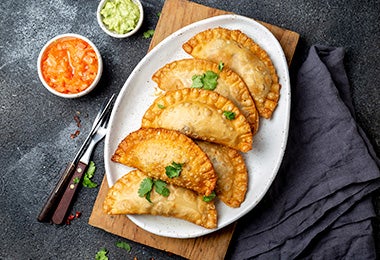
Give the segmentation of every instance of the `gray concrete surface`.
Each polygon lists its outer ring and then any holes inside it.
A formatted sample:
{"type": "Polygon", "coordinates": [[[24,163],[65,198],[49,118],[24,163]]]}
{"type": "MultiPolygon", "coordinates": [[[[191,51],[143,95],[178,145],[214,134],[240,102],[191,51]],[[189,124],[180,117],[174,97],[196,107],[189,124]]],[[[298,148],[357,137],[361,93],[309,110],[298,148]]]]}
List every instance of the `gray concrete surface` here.
{"type": "MultiPolygon", "coordinates": [[[[107,248],[110,259],[178,259],[178,257],[118,237],[95,228],[87,224],[98,189],[82,189],[72,209],[82,211],[82,217],[68,226],[59,226],[37,223],[36,217],[44,201],[56,182],[59,170],[72,158],[91,127],[92,121],[103,100],[113,93],[118,93],[130,73],[147,51],[150,40],[142,38],[142,32],[155,28],[164,0],[142,0],[146,16],[141,31],[129,39],[121,40],[110,38],[98,27],[95,14],[98,1],[49,0],[6,0],[0,2],[0,166],[0,239],[1,243],[0,259],[93,259],[97,251],[103,247],[107,248]],[[105,65],[102,79],[95,91],[83,98],[72,100],[55,97],[42,87],[37,75],[36,64],[39,51],[46,42],[55,35],[68,32],[79,33],[91,39],[99,47],[105,65]],[[75,140],[69,136],[78,129],[73,116],[80,111],[81,133],[75,140]],[[127,241],[133,249],[128,253],[114,246],[117,241],[127,241]]],[[[201,4],[233,12],[280,26],[298,32],[301,37],[290,72],[292,78],[305,57],[307,51],[312,44],[321,44],[344,47],[346,51],[345,63],[352,88],[352,95],[358,123],[368,135],[378,155],[380,154],[380,65],[380,1],[360,1],[300,0],[280,1],[276,0],[238,1],[196,0],[201,4]]],[[[103,142],[95,150],[93,158],[97,166],[94,181],[100,183],[104,174],[103,151],[103,142]]],[[[380,244],[379,219],[375,219],[376,243],[380,244]]],[[[378,215],[380,215],[380,193],[376,193],[374,199],[378,215]]]]}

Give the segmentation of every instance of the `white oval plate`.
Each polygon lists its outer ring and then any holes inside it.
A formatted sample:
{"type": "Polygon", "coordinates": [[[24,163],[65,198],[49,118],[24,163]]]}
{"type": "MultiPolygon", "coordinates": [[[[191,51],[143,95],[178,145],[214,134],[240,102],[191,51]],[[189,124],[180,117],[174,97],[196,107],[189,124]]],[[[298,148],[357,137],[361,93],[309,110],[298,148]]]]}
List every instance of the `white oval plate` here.
{"type": "Polygon", "coordinates": [[[128,134],[140,128],[142,118],[145,112],[157,97],[157,84],[151,80],[153,73],[166,64],[172,61],[191,57],[182,50],[182,44],[196,34],[209,28],[222,27],[230,29],[239,29],[250,37],[264,49],[270,55],[278,74],[281,86],[280,100],[271,120],[261,120],[259,132],[254,136],[253,150],[243,155],[245,159],[249,175],[248,189],[245,200],[239,208],[231,208],[219,201],[216,202],[218,214],[218,227],[214,229],[207,229],[185,221],[173,218],[144,215],[127,215],[135,224],[147,231],[162,236],[180,238],[188,238],[201,236],[218,230],[235,221],[253,209],[263,197],[276,175],[284,154],[288,133],[290,110],[290,85],[288,68],[285,56],[279,43],[269,30],[252,19],[236,15],[221,15],[194,23],[183,28],[169,36],[148,53],[135,68],[120,91],[111,115],[109,131],[105,141],[105,165],[108,184],[112,186],[120,177],[132,170],[132,168],[116,163],[110,160],[118,145],[128,134]]]}

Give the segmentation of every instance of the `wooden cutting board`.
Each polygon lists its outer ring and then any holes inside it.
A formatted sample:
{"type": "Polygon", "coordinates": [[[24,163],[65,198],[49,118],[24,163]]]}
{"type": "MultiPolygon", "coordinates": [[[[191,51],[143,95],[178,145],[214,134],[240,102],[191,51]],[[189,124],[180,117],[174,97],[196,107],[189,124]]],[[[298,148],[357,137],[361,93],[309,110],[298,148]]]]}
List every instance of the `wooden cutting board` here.
{"type": "MultiPolygon", "coordinates": [[[[180,239],[161,237],[145,231],[137,226],[124,215],[116,216],[110,216],[103,213],[102,208],[102,204],[108,191],[108,184],[106,178],[104,178],[94,205],[92,213],[89,220],[89,224],[114,234],[139,243],[179,255],[189,259],[224,259],[226,253],[237,223],[234,223],[218,231],[202,237],[189,239],[180,239]]],[[[161,13],[149,50],[155,46],[161,41],[175,31],[191,23],[210,17],[230,13],[225,11],[211,8],[195,3],[184,0],[166,0],[161,13]]],[[[296,48],[299,38],[299,34],[276,26],[261,22],[265,26],[272,32],[279,41],[287,58],[288,64],[290,64],[296,48]]]]}

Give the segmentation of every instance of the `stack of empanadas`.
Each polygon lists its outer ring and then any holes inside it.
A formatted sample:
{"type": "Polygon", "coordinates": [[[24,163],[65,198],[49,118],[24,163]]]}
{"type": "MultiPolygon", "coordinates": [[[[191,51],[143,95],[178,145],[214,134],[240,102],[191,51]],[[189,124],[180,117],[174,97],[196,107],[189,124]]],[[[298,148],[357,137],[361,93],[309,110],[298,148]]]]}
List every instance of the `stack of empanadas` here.
{"type": "Polygon", "coordinates": [[[247,169],[241,152],[249,152],[252,148],[253,137],[259,129],[259,117],[270,118],[278,103],[280,87],[275,69],[267,53],[251,39],[241,31],[222,28],[214,28],[199,33],[182,45],[183,49],[193,57],[171,62],[154,72],[152,78],[164,93],[156,99],[144,114],[140,129],[127,135],[120,143],[111,160],[138,169],[127,174],[118,180],[110,190],[104,202],[104,211],[108,214],[150,214],[180,218],[207,228],[217,228],[217,215],[214,196],[230,207],[240,207],[246,196],[248,181],[247,169]]]}

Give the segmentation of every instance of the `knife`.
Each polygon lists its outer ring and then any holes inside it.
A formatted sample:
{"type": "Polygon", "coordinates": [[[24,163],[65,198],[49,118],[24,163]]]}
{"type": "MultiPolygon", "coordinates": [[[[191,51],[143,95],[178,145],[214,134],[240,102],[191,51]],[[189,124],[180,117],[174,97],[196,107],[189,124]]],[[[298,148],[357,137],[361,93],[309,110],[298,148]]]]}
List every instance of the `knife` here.
{"type": "Polygon", "coordinates": [[[99,125],[99,123],[105,115],[113,100],[115,95],[113,94],[107,103],[104,103],[101,110],[98,113],[95,119],[91,130],[89,134],[82,145],[72,161],[67,165],[55,187],[50,194],[48,198],[42,208],[37,218],[38,222],[49,222],[52,214],[56,208],[59,201],[75,169],[75,167],[79,159],[82,155],[88,146],[91,138],[93,136],[99,125]]]}
{"type": "Polygon", "coordinates": [[[66,189],[52,217],[52,222],[55,224],[60,224],[64,223],[67,214],[74,199],[74,197],[77,192],[79,187],[82,182],[94,148],[97,143],[104,138],[107,132],[107,128],[109,117],[109,112],[102,120],[95,133],[92,137],[89,145],[85,152],[78,163],[76,168],[66,189]]]}

